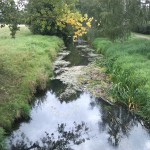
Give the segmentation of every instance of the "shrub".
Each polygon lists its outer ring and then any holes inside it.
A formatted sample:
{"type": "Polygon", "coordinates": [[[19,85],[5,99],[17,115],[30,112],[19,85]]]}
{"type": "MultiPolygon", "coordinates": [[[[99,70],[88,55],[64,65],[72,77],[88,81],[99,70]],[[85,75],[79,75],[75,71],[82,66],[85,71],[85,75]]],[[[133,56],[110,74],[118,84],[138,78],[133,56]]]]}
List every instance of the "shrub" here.
{"type": "Polygon", "coordinates": [[[146,34],[150,34],[150,24],[142,24],[144,25],[140,25],[136,27],[133,31],[139,33],[146,34]]]}

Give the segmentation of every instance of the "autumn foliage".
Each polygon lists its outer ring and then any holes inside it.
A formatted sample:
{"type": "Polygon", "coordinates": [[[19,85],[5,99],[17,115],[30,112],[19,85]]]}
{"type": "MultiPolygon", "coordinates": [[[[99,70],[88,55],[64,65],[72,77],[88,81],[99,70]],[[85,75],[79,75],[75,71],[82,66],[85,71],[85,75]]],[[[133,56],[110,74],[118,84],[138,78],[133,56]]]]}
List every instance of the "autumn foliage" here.
{"type": "Polygon", "coordinates": [[[81,37],[88,32],[88,29],[91,28],[91,23],[93,19],[93,16],[92,18],[88,18],[88,15],[86,14],[84,14],[84,16],[80,13],[78,11],[74,12],[71,12],[69,9],[69,7],[66,3],[64,6],[63,12],[63,16],[62,14],[61,18],[57,18],[57,25],[62,28],[65,28],[68,24],[72,26],[74,33],[74,37],[73,35],[74,40],[76,40],[80,37],[81,37]]]}
{"type": "Polygon", "coordinates": [[[93,19],[94,18],[88,18],[88,16],[87,14],[83,15],[76,9],[76,0],[70,0],[64,1],[56,0],[57,1],[48,0],[50,1],[46,0],[41,1],[35,0],[29,0],[29,2],[27,6],[27,10],[28,16],[27,23],[33,33],[53,35],[60,35],[65,36],[63,35],[69,36],[71,35],[76,40],[77,38],[82,36],[87,33],[88,29],[91,28],[91,23],[93,19]]]}

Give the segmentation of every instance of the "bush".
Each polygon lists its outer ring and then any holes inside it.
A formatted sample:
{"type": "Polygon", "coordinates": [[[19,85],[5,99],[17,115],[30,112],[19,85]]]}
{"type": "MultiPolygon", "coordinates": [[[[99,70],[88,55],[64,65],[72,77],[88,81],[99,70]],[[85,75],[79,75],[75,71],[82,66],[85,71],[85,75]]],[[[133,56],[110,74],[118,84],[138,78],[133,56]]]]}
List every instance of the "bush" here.
{"type": "Polygon", "coordinates": [[[136,27],[133,31],[139,33],[146,34],[150,34],[150,24],[146,24],[144,25],[140,25],[136,27]]]}

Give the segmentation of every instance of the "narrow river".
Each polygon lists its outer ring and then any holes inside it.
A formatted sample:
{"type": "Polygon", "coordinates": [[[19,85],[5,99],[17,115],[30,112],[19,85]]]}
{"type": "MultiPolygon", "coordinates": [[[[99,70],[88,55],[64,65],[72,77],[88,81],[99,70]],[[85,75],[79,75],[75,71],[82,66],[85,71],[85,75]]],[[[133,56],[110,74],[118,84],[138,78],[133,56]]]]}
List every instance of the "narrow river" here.
{"type": "MultiPolygon", "coordinates": [[[[27,150],[31,149],[38,150],[150,150],[150,130],[145,128],[142,121],[136,116],[132,114],[125,108],[121,106],[113,106],[107,103],[101,99],[95,98],[87,92],[76,91],[65,98],[62,94],[68,86],[60,80],[56,78],[51,81],[49,86],[46,92],[42,94],[37,95],[36,100],[33,104],[29,120],[16,124],[16,127],[12,133],[8,138],[8,143],[10,150],[27,150]]],[[[66,67],[81,66],[85,66],[89,63],[91,58],[87,55],[85,51],[83,50],[84,46],[78,45],[78,48],[70,44],[67,48],[67,50],[70,54],[64,56],[62,60],[69,62],[66,67]]],[[[56,75],[57,78],[58,71],[56,75]]]]}

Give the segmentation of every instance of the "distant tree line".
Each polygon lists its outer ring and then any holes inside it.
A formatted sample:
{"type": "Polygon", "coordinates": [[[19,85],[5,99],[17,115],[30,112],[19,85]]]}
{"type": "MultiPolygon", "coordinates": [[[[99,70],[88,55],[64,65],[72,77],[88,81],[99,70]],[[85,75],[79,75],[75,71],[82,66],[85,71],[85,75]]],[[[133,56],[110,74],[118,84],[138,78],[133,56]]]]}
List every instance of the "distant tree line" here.
{"type": "Polygon", "coordinates": [[[93,16],[95,20],[93,24],[96,30],[96,34],[103,36],[108,37],[113,40],[118,39],[125,39],[129,36],[131,31],[136,30],[140,27],[144,28],[146,30],[145,33],[149,33],[150,21],[150,0],[91,0],[79,0],[79,4],[78,6],[82,13],[88,13],[89,16],[93,16]]]}
{"type": "Polygon", "coordinates": [[[146,0],[141,2],[142,9],[144,13],[143,20],[143,22],[138,24],[137,25],[133,30],[133,31],[145,34],[150,34],[150,0],[146,0]]]}
{"type": "Polygon", "coordinates": [[[21,23],[27,24],[32,33],[36,34],[51,35],[56,35],[66,37],[69,35],[73,36],[77,38],[87,33],[88,29],[91,27],[91,23],[93,19],[94,18],[88,18],[88,16],[86,15],[81,14],[76,8],[76,3],[77,5],[78,0],[43,0],[19,0],[17,4],[12,0],[1,0],[0,7],[0,22],[2,23],[1,28],[5,25],[9,25],[12,37],[15,37],[15,33],[19,29],[17,25],[21,23]]]}
{"type": "Polygon", "coordinates": [[[145,33],[150,33],[150,0],[89,0],[41,0],[19,0],[17,4],[12,0],[0,0],[0,19],[1,27],[8,25],[10,29],[12,37],[15,37],[16,31],[19,30],[18,24],[23,23],[28,25],[30,30],[35,34],[43,34],[64,36],[68,35],[73,34],[73,30],[76,30],[76,36],[86,34],[87,30],[86,29],[91,27],[90,23],[92,22],[92,34],[94,30],[97,36],[102,36],[107,37],[113,40],[120,39],[126,39],[130,35],[131,31],[135,31],[145,33]],[[88,19],[87,15],[82,18],[82,14],[88,14],[89,17],[94,17],[94,21],[88,19]],[[82,28],[84,24],[88,27],[82,28]]]}

